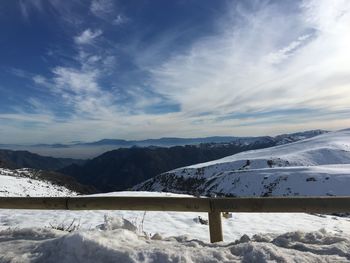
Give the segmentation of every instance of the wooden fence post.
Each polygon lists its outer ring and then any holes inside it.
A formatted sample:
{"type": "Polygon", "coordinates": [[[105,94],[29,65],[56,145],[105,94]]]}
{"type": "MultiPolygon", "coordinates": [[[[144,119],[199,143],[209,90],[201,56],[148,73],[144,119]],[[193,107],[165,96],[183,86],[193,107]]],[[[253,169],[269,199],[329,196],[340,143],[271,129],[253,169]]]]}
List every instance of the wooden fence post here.
{"type": "Polygon", "coordinates": [[[212,244],[213,243],[223,241],[222,223],[221,220],[221,212],[217,211],[213,211],[208,213],[209,223],[210,240],[212,244]]]}

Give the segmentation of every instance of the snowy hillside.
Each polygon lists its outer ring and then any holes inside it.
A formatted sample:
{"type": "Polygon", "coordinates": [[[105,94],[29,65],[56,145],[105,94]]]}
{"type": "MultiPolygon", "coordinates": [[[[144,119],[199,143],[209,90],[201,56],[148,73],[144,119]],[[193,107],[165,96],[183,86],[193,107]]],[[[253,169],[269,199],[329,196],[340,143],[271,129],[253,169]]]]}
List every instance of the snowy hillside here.
{"type": "Polygon", "coordinates": [[[0,196],[29,196],[33,197],[38,196],[59,196],[76,195],[76,193],[62,186],[55,185],[47,181],[39,180],[33,178],[33,170],[29,169],[20,169],[12,170],[8,169],[0,168],[0,196]]]}
{"type": "Polygon", "coordinates": [[[150,191],[160,191],[208,195],[212,194],[234,196],[258,196],[281,195],[350,195],[350,188],[345,186],[350,185],[350,130],[344,130],[316,136],[312,138],[292,143],[265,149],[244,152],[217,160],[174,170],[155,177],[134,188],[136,189],[150,191]]]}
{"type": "MultiPolygon", "coordinates": [[[[207,220],[207,213],[201,213],[122,211],[54,211],[14,210],[1,210],[0,217],[0,262],[57,262],[57,257],[63,262],[200,262],[347,262],[350,258],[350,224],[349,219],[325,215],[320,215],[280,213],[234,213],[232,218],[223,218],[224,243],[210,244],[208,226],[200,223],[198,217],[207,220]],[[68,229],[70,225],[71,232],[57,229],[68,229]]],[[[179,196],[175,194],[140,192],[115,192],[101,195],[118,196],[179,196]]]]}
{"type": "MultiPolygon", "coordinates": [[[[234,213],[228,218],[222,218],[224,238],[224,242],[210,244],[206,213],[185,212],[105,211],[78,211],[18,210],[0,209],[0,262],[88,262],[248,262],[350,262],[350,218],[325,215],[298,213],[234,213]]],[[[148,187],[163,190],[168,187],[177,192],[195,191],[195,186],[204,194],[255,195],[317,195],[321,193],[331,195],[342,195],[349,194],[348,186],[350,181],[349,143],[348,145],[350,131],[343,131],[292,144],[267,149],[242,153],[216,161],[175,170],[161,175],[162,180],[147,182],[148,187]]],[[[66,189],[55,186],[48,182],[35,180],[30,170],[26,169],[14,170],[0,169],[0,196],[62,196],[76,194],[66,189]]],[[[176,194],[149,192],[113,192],[96,196],[184,196],[176,194]]]]}

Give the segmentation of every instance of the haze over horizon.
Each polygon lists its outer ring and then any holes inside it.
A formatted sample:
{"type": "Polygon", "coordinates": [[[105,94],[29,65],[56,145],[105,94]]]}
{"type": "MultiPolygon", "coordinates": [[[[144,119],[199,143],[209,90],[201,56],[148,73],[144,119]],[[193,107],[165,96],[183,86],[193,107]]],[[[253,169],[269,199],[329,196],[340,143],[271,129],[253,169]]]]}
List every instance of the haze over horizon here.
{"type": "MultiPolygon", "coordinates": [[[[132,143],[151,142],[153,141],[160,142],[163,140],[165,145],[170,143],[171,144],[173,139],[177,140],[180,142],[173,141],[174,145],[182,145],[180,141],[192,140],[198,140],[198,144],[199,143],[201,143],[201,139],[203,139],[203,143],[207,142],[210,143],[221,142],[225,142],[230,139],[233,138],[241,139],[246,138],[258,138],[279,136],[286,135],[291,135],[295,133],[287,133],[283,134],[264,134],[253,136],[242,136],[228,135],[196,137],[157,137],[141,139],[137,140],[118,138],[103,138],[93,141],[74,141],[62,142],[64,143],[58,141],[50,143],[31,143],[17,144],[19,146],[53,146],[59,148],[62,146],[68,146],[92,144],[100,143],[102,145],[106,145],[110,144],[118,145],[118,141],[126,143],[132,143]],[[215,138],[218,140],[210,140],[215,138]],[[207,141],[204,139],[208,139],[207,141]]],[[[318,129],[314,129],[316,130],[300,131],[296,132],[296,134],[301,133],[315,132],[320,131],[322,133],[334,132],[335,131],[330,131],[318,129]]],[[[16,144],[1,144],[0,142],[0,146],[2,145],[15,146],[16,144]]],[[[193,144],[197,144],[197,143],[193,142],[193,144]]]]}
{"type": "Polygon", "coordinates": [[[200,1],[188,0],[172,1],[74,0],[70,1],[46,0],[0,2],[0,70],[0,144],[66,143],[73,141],[97,141],[105,138],[133,140],[168,137],[247,136],[272,135],[315,129],[336,130],[350,127],[350,2],[345,0],[263,1],[200,1]]]}

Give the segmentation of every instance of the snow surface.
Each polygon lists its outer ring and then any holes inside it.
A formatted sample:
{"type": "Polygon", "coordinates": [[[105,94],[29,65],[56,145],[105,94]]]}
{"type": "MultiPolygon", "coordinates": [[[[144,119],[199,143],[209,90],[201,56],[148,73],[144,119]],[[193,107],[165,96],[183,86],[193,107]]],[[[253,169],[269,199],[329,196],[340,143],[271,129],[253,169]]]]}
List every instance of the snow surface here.
{"type": "MultiPolygon", "coordinates": [[[[43,210],[39,211],[33,210],[9,210],[3,209],[0,213],[0,230],[10,227],[21,228],[44,227],[63,225],[68,226],[74,219],[76,225],[85,230],[94,229],[104,223],[105,216],[112,218],[125,218],[140,228],[143,219],[143,230],[151,235],[158,233],[165,237],[181,235],[187,235],[191,238],[203,240],[209,240],[208,226],[196,223],[198,216],[207,219],[207,213],[185,212],[164,212],[124,211],[63,211],[43,210]]],[[[350,219],[326,215],[321,216],[301,213],[234,213],[232,218],[227,219],[223,218],[224,237],[225,241],[233,241],[245,234],[252,235],[259,233],[271,233],[280,234],[289,231],[316,231],[323,228],[332,233],[350,233],[350,219]]],[[[116,192],[100,195],[111,196],[168,196],[177,197],[186,195],[181,195],[165,193],[139,192],[116,192]]]]}
{"type": "Polygon", "coordinates": [[[299,232],[294,232],[276,236],[256,236],[250,240],[246,236],[234,243],[220,244],[210,244],[197,240],[190,240],[185,237],[168,238],[160,240],[152,240],[142,237],[131,231],[120,228],[109,231],[80,231],[68,234],[46,229],[35,229],[7,230],[0,232],[1,240],[8,240],[0,243],[0,262],[7,262],[88,262],[153,262],[157,263],[176,262],[280,262],[349,262],[350,239],[346,237],[328,234],[325,230],[306,234],[299,232]]]}
{"type": "Polygon", "coordinates": [[[181,168],[159,175],[135,187],[136,190],[161,191],[180,193],[187,193],[203,195],[254,196],[272,196],[301,195],[305,196],[320,195],[350,195],[350,148],[350,129],[325,134],[293,143],[269,148],[244,152],[213,161],[181,168]]]}
{"type": "MultiPolygon", "coordinates": [[[[198,223],[198,216],[207,219],[207,213],[157,212],[131,211],[89,211],[15,210],[2,209],[0,213],[0,262],[186,262],[290,262],[308,260],[312,262],[321,262],[325,260],[332,262],[347,262],[350,258],[349,249],[350,219],[325,215],[274,213],[234,213],[232,218],[223,218],[224,242],[213,245],[208,242],[209,238],[208,226],[198,223]],[[67,229],[71,226],[77,230],[70,233],[56,229],[67,229]],[[157,240],[149,240],[150,236],[157,240]]],[[[117,192],[105,194],[99,194],[96,196],[187,196],[167,193],[141,192],[117,192]]]]}
{"type": "Polygon", "coordinates": [[[15,170],[0,168],[0,196],[30,196],[32,197],[45,196],[49,195],[54,197],[57,196],[78,195],[73,191],[69,190],[65,187],[51,184],[52,183],[48,182],[31,178],[32,177],[32,173],[30,169],[17,169],[15,170]]]}
{"type": "Polygon", "coordinates": [[[226,171],[212,177],[206,185],[204,191],[200,194],[209,195],[213,193],[225,193],[236,196],[300,196],[321,196],[325,195],[332,196],[345,196],[350,195],[350,164],[344,165],[331,165],[321,166],[299,167],[268,168],[260,169],[251,169],[244,171],[226,171]]]}
{"type": "Polygon", "coordinates": [[[301,166],[316,165],[339,164],[350,164],[350,130],[341,130],[343,131],[332,132],[292,143],[268,148],[243,152],[214,161],[189,166],[186,168],[202,168],[225,163],[230,165],[231,169],[239,169],[245,164],[246,160],[251,160],[250,168],[269,168],[267,161],[268,160],[276,161],[275,166],[301,166]]]}

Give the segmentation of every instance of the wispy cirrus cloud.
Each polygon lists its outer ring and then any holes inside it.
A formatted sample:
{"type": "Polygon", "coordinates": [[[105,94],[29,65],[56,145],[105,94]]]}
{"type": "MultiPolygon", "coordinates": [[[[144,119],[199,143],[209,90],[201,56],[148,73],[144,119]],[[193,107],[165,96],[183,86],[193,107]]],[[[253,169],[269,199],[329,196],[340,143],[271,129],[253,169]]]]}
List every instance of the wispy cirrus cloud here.
{"type": "Polygon", "coordinates": [[[92,0],[91,4],[90,5],[90,12],[96,16],[97,17],[110,23],[114,25],[121,25],[128,22],[129,20],[130,19],[120,12],[120,10],[117,10],[116,1],[108,0],[92,0]]]}
{"type": "Polygon", "coordinates": [[[115,106],[113,96],[108,90],[103,90],[99,83],[99,79],[101,78],[101,73],[98,69],[92,70],[85,70],[80,68],[63,67],[59,66],[52,69],[52,78],[48,79],[41,76],[34,76],[33,81],[37,84],[46,88],[51,92],[53,96],[58,96],[60,103],[70,107],[70,117],[66,121],[70,121],[78,118],[82,119],[103,118],[107,118],[118,112],[116,105],[115,106]]]}
{"type": "Polygon", "coordinates": [[[76,25],[81,23],[81,16],[75,12],[73,7],[79,6],[83,6],[84,1],[78,0],[73,0],[65,2],[58,0],[28,0],[30,1],[22,0],[18,0],[18,7],[21,14],[24,19],[29,20],[31,16],[35,16],[38,14],[43,14],[50,15],[51,18],[57,18],[61,21],[63,21],[72,25],[76,25]]]}
{"type": "MultiPolygon", "coordinates": [[[[85,25],[73,30],[70,41],[73,46],[73,55],[49,68],[49,74],[28,74],[22,71],[14,71],[18,76],[31,79],[33,84],[50,93],[60,108],[68,108],[67,113],[63,118],[57,110],[43,109],[38,100],[27,103],[37,109],[38,119],[32,113],[19,111],[14,115],[0,115],[0,119],[9,120],[11,116],[18,122],[32,122],[44,118],[39,129],[33,129],[32,138],[50,138],[46,133],[54,135],[62,141],[99,139],[105,137],[137,138],[171,136],[247,135],[268,134],[316,128],[335,129],[350,126],[350,51],[350,37],[348,33],[350,21],[350,5],[348,1],[305,1],[294,3],[279,2],[259,1],[248,4],[244,2],[229,4],[226,14],[217,18],[214,32],[193,40],[180,48],[172,44],[183,34],[183,30],[168,31],[155,37],[150,43],[129,42],[121,44],[111,37],[101,24],[123,23],[122,13],[116,11],[115,2],[93,0],[89,6],[89,11],[102,23],[98,25],[85,25]],[[124,63],[126,69],[121,72],[119,66],[124,63]]],[[[12,122],[7,128],[14,134],[24,136],[28,131],[15,130],[12,122]]],[[[146,36],[137,35],[141,40],[146,36]]]]}
{"type": "Polygon", "coordinates": [[[304,1],[296,12],[290,13],[288,9],[283,9],[283,5],[264,3],[255,7],[254,11],[248,10],[235,6],[232,11],[235,15],[235,24],[231,24],[227,18],[220,25],[220,34],[203,38],[194,43],[190,49],[180,54],[176,54],[168,60],[152,69],[152,86],[160,93],[181,105],[182,111],[194,116],[209,112],[210,117],[218,118],[235,113],[257,113],[276,109],[321,108],[326,108],[330,111],[341,108],[348,108],[350,84],[348,76],[350,67],[350,53],[347,48],[350,44],[350,39],[347,33],[350,22],[350,12],[349,3],[345,1],[336,1],[331,5],[326,1],[304,1]],[[326,101],[322,98],[334,95],[332,100],[326,101]]]}
{"type": "Polygon", "coordinates": [[[93,0],[90,5],[90,11],[96,16],[104,18],[105,17],[109,17],[115,10],[115,5],[113,1],[109,0],[93,0]]]}

